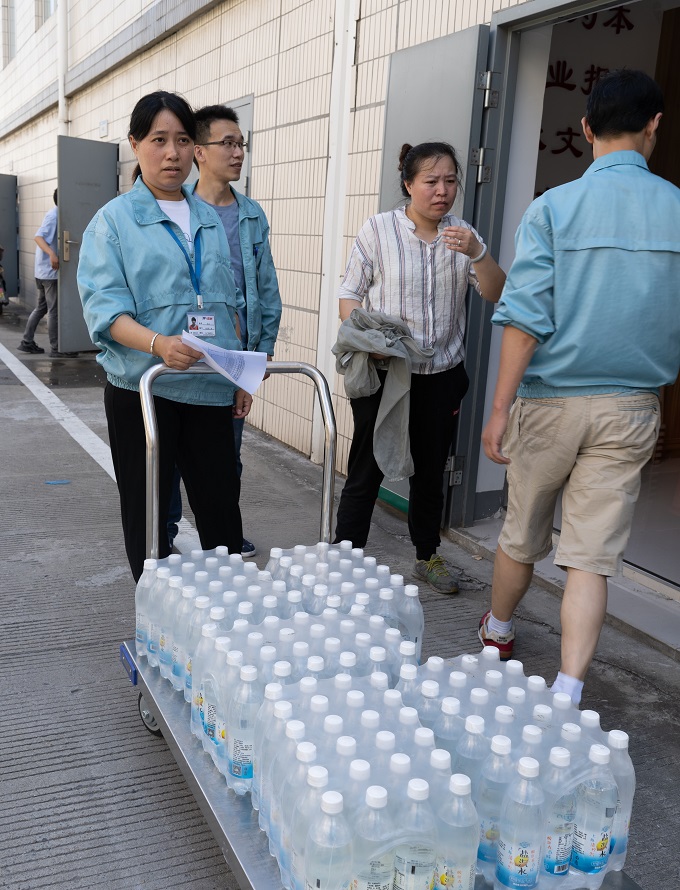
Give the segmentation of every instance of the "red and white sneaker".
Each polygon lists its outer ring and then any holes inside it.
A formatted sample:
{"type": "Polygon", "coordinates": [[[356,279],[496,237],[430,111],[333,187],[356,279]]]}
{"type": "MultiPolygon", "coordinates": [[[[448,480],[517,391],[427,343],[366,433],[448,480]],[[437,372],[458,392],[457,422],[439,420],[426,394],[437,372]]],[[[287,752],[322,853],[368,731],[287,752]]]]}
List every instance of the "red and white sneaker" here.
{"type": "Polygon", "coordinates": [[[513,647],[515,638],[514,623],[509,632],[505,634],[501,634],[489,630],[488,625],[488,620],[492,610],[488,610],[480,620],[478,634],[481,643],[485,646],[493,646],[499,650],[501,661],[506,661],[512,659],[513,647]]]}

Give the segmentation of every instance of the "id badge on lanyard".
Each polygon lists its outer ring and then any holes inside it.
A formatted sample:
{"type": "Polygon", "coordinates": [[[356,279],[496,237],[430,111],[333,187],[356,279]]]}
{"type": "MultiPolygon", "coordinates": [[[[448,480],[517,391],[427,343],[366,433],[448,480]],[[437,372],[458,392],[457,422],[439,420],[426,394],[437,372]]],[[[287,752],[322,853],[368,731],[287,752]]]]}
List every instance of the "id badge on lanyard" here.
{"type": "Polygon", "coordinates": [[[200,291],[201,259],[201,229],[196,233],[195,246],[195,268],[192,263],[187,250],[172,228],[169,221],[163,221],[164,226],[181,250],[188,265],[191,282],[197,297],[197,310],[187,313],[187,329],[199,337],[216,337],[215,315],[203,313],[203,303],[200,291]]]}

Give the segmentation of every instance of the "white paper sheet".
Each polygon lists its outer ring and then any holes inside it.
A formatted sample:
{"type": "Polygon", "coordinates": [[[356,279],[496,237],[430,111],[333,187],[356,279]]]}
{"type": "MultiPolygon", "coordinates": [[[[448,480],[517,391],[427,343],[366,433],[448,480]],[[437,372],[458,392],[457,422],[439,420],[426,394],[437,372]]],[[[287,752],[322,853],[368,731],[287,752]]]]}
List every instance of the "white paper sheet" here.
{"type": "Polygon", "coordinates": [[[182,341],[203,354],[205,363],[239,387],[252,395],[256,392],[266,373],[267,353],[247,351],[228,350],[206,342],[186,331],[182,331],[182,341]]]}

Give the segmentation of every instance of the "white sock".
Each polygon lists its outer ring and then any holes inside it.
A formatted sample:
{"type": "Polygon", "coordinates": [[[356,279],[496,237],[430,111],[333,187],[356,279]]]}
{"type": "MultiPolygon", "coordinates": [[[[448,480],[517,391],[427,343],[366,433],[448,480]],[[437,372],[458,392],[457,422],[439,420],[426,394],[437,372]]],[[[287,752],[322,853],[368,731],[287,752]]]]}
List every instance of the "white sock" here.
{"type": "Polygon", "coordinates": [[[508,621],[501,621],[495,618],[492,613],[490,613],[487,624],[489,630],[498,634],[505,635],[511,631],[512,625],[512,619],[508,621]]]}
{"type": "Polygon", "coordinates": [[[558,671],[558,675],[551,688],[552,693],[561,692],[568,694],[571,698],[574,705],[580,704],[584,682],[576,678],[558,671]]]}

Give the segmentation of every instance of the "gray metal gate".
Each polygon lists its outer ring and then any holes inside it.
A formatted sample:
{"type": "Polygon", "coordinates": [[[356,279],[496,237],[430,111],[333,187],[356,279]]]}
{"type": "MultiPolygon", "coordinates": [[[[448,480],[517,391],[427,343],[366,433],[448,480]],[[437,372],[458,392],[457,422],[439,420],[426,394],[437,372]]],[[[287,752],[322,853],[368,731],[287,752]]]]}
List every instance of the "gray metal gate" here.
{"type": "Polygon", "coordinates": [[[1,263],[3,267],[6,284],[6,291],[8,296],[16,296],[19,292],[18,263],[18,228],[17,205],[17,180],[16,176],[5,174],[0,174],[0,244],[4,249],[4,253],[1,263]]]}

